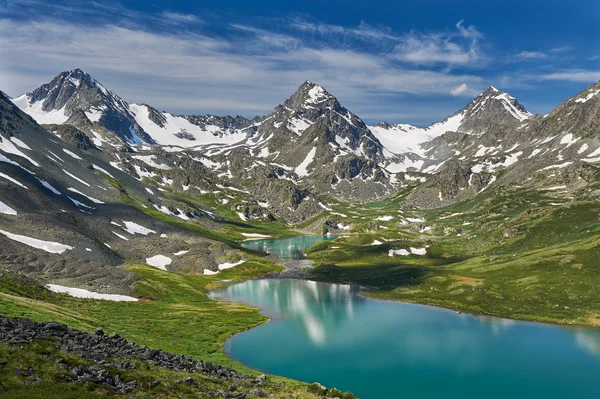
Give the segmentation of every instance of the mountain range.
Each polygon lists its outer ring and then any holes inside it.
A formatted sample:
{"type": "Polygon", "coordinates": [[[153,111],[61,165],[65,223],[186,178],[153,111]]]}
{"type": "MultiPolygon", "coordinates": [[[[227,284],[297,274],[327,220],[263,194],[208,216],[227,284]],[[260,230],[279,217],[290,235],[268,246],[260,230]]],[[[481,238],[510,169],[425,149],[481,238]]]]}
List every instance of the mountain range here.
{"type": "Polygon", "coordinates": [[[600,83],[596,83],[544,115],[531,114],[514,97],[491,86],[454,114],[427,127],[382,122],[370,127],[321,86],[308,81],[268,115],[248,119],[240,116],[176,115],[145,104],[131,104],[80,69],[60,73],[51,82],[14,99],[0,94],[0,239],[4,251],[0,263],[19,265],[20,270],[52,275],[55,281],[89,281],[100,291],[127,293],[136,276],[114,267],[129,258],[144,261],[165,252],[179,253],[193,243],[195,250],[186,255],[171,257],[161,268],[188,273],[218,270],[217,265],[245,257],[236,244],[217,235],[235,226],[246,229],[247,223],[270,224],[316,232],[353,231],[355,217],[332,211],[331,204],[372,202],[400,198],[410,209],[434,209],[471,200],[482,194],[510,189],[552,192],[564,200],[594,198],[599,194],[589,187],[597,178],[600,155],[600,83]],[[32,236],[50,249],[62,250],[66,256],[48,258],[19,250],[32,236]],[[176,223],[192,223],[202,236],[176,228],[176,223]],[[64,248],[42,243],[54,241],[64,243],[64,248]]]}

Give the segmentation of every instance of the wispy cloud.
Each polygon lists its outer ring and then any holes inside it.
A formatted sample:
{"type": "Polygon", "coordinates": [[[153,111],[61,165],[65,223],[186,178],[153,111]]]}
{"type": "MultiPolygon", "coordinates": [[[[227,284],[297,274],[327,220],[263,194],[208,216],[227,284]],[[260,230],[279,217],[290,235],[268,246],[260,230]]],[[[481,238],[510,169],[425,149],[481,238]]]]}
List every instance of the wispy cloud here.
{"type": "Polygon", "coordinates": [[[163,11],[161,14],[165,20],[174,22],[179,23],[197,23],[202,21],[196,16],[191,14],[186,14],[177,12],[163,11]]]}
{"type": "Polygon", "coordinates": [[[398,58],[404,61],[419,64],[435,64],[442,63],[452,65],[461,65],[466,66],[480,62],[484,60],[479,47],[479,42],[483,35],[473,26],[464,27],[463,21],[459,21],[456,25],[456,32],[433,33],[425,34],[414,31],[404,37],[402,43],[398,44],[395,49],[395,53],[398,58]]]}
{"type": "Polygon", "coordinates": [[[541,59],[546,58],[549,56],[547,54],[542,52],[536,51],[522,51],[516,55],[517,58],[522,59],[541,59]]]}
{"type": "MultiPolygon", "coordinates": [[[[482,86],[481,77],[470,74],[455,74],[442,71],[415,69],[403,66],[386,54],[375,55],[351,49],[339,49],[307,45],[297,38],[243,25],[233,25],[232,29],[242,34],[227,38],[215,38],[199,33],[170,34],[109,25],[91,27],[52,21],[19,23],[4,19],[0,24],[0,54],[11,54],[0,62],[0,87],[14,96],[46,82],[60,71],[80,67],[89,71],[108,86],[112,87],[128,101],[149,103],[159,108],[177,112],[241,113],[249,116],[268,112],[295,90],[300,83],[307,79],[318,82],[329,89],[360,115],[369,120],[369,112],[361,113],[364,106],[379,99],[384,93],[427,95],[435,94],[446,95],[455,87],[466,82],[471,87],[482,86]],[[29,73],[30,79],[22,79],[29,73]]],[[[381,112],[394,113],[395,104],[381,105],[381,112]]]]}
{"type": "Polygon", "coordinates": [[[450,94],[454,96],[458,96],[462,95],[467,92],[468,88],[468,86],[464,83],[450,90],[450,94]]]}
{"type": "MultiPolygon", "coordinates": [[[[437,107],[415,114],[418,120],[399,119],[409,98],[459,102],[462,97],[474,96],[491,82],[505,89],[529,87],[543,80],[562,80],[570,82],[590,82],[598,79],[598,72],[586,70],[548,70],[543,76],[518,72],[488,72],[502,56],[494,51],[478,28],[461,21],[446,30],[397,32],[388,27],[362,22],[353,27],[319,23],[305,17],[287,16],[276,18],[222,18],[160,10],[142,13],[111,2],[48,2],[40,0],[7,0],[0,10],[0,88],[15,96],[47,82],[60,71],[82,67],[130,102],[145,102],[164,110],[181,113],[242,114],[252,116],[269,112],[307,79],[323,85],[356,113],[372,122],[386,114],[390,122],[431,122],[447,116],[447,109],[437,107]]],[[[569,48],[557,47],[553,49],[522,51],[520,59],[512,49],[504,57],[520,66],[534,64],[528,61],[543,53],[553,60],[569,48]]]]}
{"type": "Polygon", "coordinates": [[[572,70],[567,70],[534,76],[531,79],[542,80],[566,81],[573,82],[590,83],[594,83],[600,80],[600,70],[584,70],[570,69],[572,70]]]}

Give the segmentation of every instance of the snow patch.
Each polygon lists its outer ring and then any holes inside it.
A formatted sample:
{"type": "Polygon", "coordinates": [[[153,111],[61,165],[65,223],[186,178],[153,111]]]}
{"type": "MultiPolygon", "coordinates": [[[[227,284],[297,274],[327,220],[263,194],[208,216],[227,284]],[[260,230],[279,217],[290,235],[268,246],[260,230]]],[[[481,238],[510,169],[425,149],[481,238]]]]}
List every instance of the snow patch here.
{"type": "Polygon", "coordinates": [[[240,261],[233,263],[227,263],[219,264],[218,267],[219,270],[223,270],[235,267],[242,264],[247,261],[245,260],[240,260],[240,261]]]}
{"type": "Polygon", "coordinates": [[[67,171],[64,169],[62,169],[64,173],[68,175],[68,176],[81,183],[87,186],[88,187],[92,187],[88,183],[77,177],[71,173],[67,171]]]}
{"type": "Polygon", "coordinates": [[[74,188],[70,187],[66,189],[67,190],[78,194],[85,197],[91,201],[98,204],[103,204],[106,203],[102,201],[94,198],[85,194],[74,188]]]}
{"type": "Polygon", "coordinates": [[[166,266],[170,265],[172,263],[172,259],[166,256],[162,255],[156,255],[145,259],[146,263],[151,266],[155,267],[159,269],[167,271],[166,266]]]}
{"type": "Polygon", "coordinates": [[[73,158],[77,160],[84,160],[76,154],[67,149],[64,149],[63,147],[63,152],[64,152],[73,158]]]}
{"type": "Polygon", "coordinates": [[[38,249],[40,249],[50,253],[62,254],[64,251],[74,249],[71,246],[55,242],[41,240],[21,235],[14,234],[0,229],[0,234],[4,235],[10,239],[38,249]]]}
{"type": "Polygon", "coordinates": [[[0,214],[13,215],[17,215],[17,211],[7,205],[1,201],[0,202],[0,214]]]}
{"type": "Polygon", "coordinates": [[[0,177],[1,177],[23,188],[28,189],[28,187],[27,187],[15,179],[10,176],[3,173],[0,173],[0,177]]]}
{"type": "Polygon", "coordinates": [[[308,175],[307,167],[313,162],[316,152],[317,148],[313,147],[308,153],[302,163],[295,168],[295,171],[298,176],[302,178],[308,175]]]}
{"type": "Polygon", "coordinates": [[[156,233],[156,231],[149,229],[134,222],[130,221],[122,221],[125,225],[124,230],[133,235],[137,234],[146,235],[153,233],[156,233]]]}
{"type": "Polygon", "coordinates": [[[63,286],[54,284],[48,284],[47,286],[49,290],[58,293],[65,293],[73,297],[80,298],[99,299],[103,300],[116,301],[129,301],[131,302],[138,301],[138,299],[130,296],[114,294],[102,294],[90,291],[83,289],[68,287],[63,286]]]}

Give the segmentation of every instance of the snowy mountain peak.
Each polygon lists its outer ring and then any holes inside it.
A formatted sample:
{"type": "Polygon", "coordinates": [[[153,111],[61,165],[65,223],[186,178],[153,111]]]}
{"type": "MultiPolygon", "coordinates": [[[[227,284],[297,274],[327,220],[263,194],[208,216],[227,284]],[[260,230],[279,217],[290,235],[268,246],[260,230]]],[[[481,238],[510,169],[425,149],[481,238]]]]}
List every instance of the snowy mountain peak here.
{"type": "Polygon", "coordinates": [[[532,117],[531,113],[511,95],[498,89],[493,86],[489,86],[488,88],[476,97],[461,111],[464,115],[464,119],[460,130],[465,132],[480,133],[484,132],[489,126],[491,122],[502,125],[508,125],[523,121],[532,117]]]}
{"type": "Polygon", "coordinates": [[[55,124],[72,123],[77,127],[83,129],[89,128],[89,123],[98,123],[107,130],[112,132],[127,142],[131,143],[154,142],[138,125],[130,111],[129,106],[125,101],[105,87],[89,74],[77,68],[72,70],[62,72],[49,82],[32,91],[13,100],[16,105],[35,119],[39,124],[55,124]],[[79,116],[71,121],[69,117],[83,112],[89,122],[82,120],[79,116]],[[80,120],[81,124],[75,123],[80,120]]]}
{"type": "Polygon", "coordinates": [[[321,86],[310,81],[306,81],[301,84],[297,90],[287,102],[292,102],[294,106],[307,107],[314,107],[324,103],[330,100],[335,100],[335,97],[329,93],[321,86]]]}

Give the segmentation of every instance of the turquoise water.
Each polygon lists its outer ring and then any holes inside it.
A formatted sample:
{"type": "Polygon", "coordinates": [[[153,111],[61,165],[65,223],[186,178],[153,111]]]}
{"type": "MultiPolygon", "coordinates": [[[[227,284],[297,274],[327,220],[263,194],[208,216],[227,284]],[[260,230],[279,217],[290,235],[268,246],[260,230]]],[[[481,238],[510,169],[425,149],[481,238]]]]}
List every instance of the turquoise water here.
{"type": "Polygon", "coordinates": [[[351,391],[360,398],[487,398],[600,398],[600,330],[573,328],[456,313],[450,310],[413,304],[379,301],[358,297],[351,286],[296,280],[255,280],[233,284],[211,294],[215,299],[227,299],[260,307],[272,318],[270,322],[232,337],[225,345],[226,352],[233,358],[254,369],[307,382],[319,382],[328,386],[351,391]]]}
{"type": "Polygon", "coordinates": [[[293,259],[303,259],[304,257],[302,251],[318,242],[325,240],[332,240],[338,237],[337,235],[328,236],[316,235],[304,235],[294,237],[279,239],[269,239],[249,240],[242,243],[243,247],[268,253],[282,259],[288,260],[293,259]]]}

